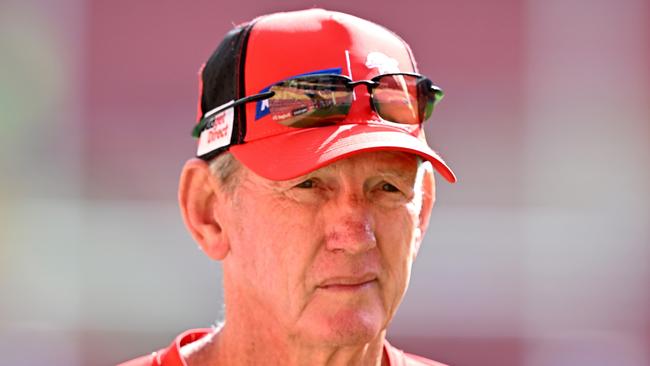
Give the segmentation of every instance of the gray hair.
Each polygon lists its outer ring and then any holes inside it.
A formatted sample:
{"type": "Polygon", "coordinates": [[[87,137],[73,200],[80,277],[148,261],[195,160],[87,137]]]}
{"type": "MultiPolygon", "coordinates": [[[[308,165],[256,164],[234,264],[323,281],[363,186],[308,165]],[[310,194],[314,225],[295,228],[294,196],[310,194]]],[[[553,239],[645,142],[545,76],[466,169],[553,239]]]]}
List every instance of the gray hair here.
{"type": "Polygon", "coordinates": [[[238,183],[238,171],[240,170],[241,164],[231,153],[226,151],[226,152],[220,154],[211,160],[209,162],[210,171],[219,181],[223,186],[225,192],[232,194],[238,183]]]}

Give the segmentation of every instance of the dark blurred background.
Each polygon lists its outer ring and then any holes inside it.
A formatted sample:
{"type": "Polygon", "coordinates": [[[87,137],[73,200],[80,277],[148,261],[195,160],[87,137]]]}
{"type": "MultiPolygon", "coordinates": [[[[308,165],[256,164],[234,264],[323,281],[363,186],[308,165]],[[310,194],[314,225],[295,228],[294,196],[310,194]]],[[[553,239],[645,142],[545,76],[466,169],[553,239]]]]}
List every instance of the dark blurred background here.
{"type": "Polygon", "coordinates": [[[416,263],[410,289],[388,335],[397,346],[457,366],[572,366],[579,365],[650,366],[650,0],[448,1],[302,1],[32,0],[1,0],[0,11],[0,365],[110,365],[167,345],[186,328],[210,326],[221,314],[220,267],[203,256],[184,229],[175,199],[180,168],[196,147],[189,134],[195,120],[198,69],[231,26],[267,12],[317,7],[348,12],[381,23],[404,37],[413,48],[421,70],[447,91],[428,128],[428,138],[458,173],[460,183],[451,186],[439,178],[438,200],[426,240],[416,263]]]}

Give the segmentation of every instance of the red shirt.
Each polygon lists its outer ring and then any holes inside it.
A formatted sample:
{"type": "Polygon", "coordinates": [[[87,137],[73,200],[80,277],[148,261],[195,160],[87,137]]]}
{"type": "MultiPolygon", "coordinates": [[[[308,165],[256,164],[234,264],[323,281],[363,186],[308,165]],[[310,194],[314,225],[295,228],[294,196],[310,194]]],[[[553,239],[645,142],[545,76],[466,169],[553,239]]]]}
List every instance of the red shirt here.
{"type": "MultiPolygon", "coordinates": [[[[149,355],[138,358],[118,365],[119,366],[187,366],[180,354],[180,348],[185,345],[193,342],[203,337],[212,331],[211,329],[195,329],[184,332],[175,339],[168,348],[160,350],[149,355]]],[[[390,345],[388,341],[384,341],[384,351],[387,355],[389,366],[445,366],[447,365],[418,356],[406,353],[390,345]]]]}

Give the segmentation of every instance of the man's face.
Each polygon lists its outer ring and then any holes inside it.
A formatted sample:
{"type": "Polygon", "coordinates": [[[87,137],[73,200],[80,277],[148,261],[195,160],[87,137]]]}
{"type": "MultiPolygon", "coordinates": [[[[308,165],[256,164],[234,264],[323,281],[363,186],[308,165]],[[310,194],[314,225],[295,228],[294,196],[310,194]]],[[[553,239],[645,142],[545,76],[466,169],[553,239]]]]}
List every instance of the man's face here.
{"type": "Polygon", "coordinates": [[[228,238],[230,250],[223,263],[226,280],[226,296],[236,293],[235,305],[263,315],[259,325],[302,342],[338,345],[353,344],[372,339],[385,329],[400,303],[409,282],[411,266],[421,239],[419,228],[422,200],[431,200],[434,192],[428,192],[427,197],[422,196],[422,181],[425,169],[420,168],[416,156],[407,153],[382,151],[357,154],[298,178],[286,181],[271,181],[256,175],[243,166],[239,173],[239,183],[223,211],[221,224],[228,238]]]}

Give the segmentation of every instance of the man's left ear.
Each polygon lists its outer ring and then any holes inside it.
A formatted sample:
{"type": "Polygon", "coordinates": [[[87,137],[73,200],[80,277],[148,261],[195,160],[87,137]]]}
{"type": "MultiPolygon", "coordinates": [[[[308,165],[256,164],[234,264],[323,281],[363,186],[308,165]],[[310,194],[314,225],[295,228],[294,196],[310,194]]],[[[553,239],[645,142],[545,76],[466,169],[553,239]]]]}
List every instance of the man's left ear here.
{"type": "Polygon", "coordinates": [[[218,208],[224,205],[226,195],[221,183],[214,178],[207,163],[194,157],[188,161],[183,168],[180,180],[178,198],[181,211],[186,227],[196,242],[209,257],[215,260],[224,260],[230,249],[228,237],[223,225],[224,220],[223,213],[218,208]]]}
{"type": "Polygon", "coordinates": [[[415,232],[415,254],[417,254],[429,224],[432,209],[435,203],[435,180],[432,168],[430,165],[428,167],[424,167],[425,170],[422,179],[422,202],[419,214],[419,222],[415,232]]]}

